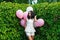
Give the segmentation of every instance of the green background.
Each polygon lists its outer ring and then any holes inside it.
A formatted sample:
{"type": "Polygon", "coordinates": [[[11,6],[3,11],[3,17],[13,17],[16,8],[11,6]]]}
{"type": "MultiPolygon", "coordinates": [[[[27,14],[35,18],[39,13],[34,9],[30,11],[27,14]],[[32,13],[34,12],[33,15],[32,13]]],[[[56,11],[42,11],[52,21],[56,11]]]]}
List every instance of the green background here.
{"type": "MultiPolygon", "coordinates": [[[[7,2],[19,3],[24,3],[22,4],[26,3],[29,3],[29,0],[4,0],[0,0],[0,2],[6,1],[7,2]]],[[[60,2],[60,0],[38,0],[38,3],[49,2],[60,2]]],[[[31,1],[33,0],[30,0],[31,1]]]]}
{"type": "MultiPolygon", "coordinates": [[[[39,28],[35,28],[37,32],[36,31],[35,40],[60,40],[60,2],[47,3],[46,1],[46,3],[42,3],[34,5],[31,5],[34,9],[34,11],[37,16],[37,18],[43,18],[45,22],[45,25],[39,28]]],[[[0,40],[27,40],[26,33],[25,35],[24,29],[20,24],[20,18],[19,20],[16,16],[16,11],[20,9],[24,11],[25,12],[27,7],[30,5],[27,4],[22,4],[7,2],[1,2],[0,5],[0,40]]]]}

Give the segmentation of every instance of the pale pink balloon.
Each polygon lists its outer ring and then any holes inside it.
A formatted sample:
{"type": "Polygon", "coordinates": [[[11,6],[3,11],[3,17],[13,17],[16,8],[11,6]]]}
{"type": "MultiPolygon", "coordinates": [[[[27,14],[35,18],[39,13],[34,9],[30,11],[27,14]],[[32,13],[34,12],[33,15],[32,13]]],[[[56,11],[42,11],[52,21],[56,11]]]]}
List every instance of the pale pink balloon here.
{"type": "Polygon", "coordinates": [[[21,10],[17,10],[16,12],[16,16],[21,19],[22,17],[23,19],[23,11],[21,10]]]}
{"type": "Polygon", "coordinates": [[[20,22],[20,24],[24,27],[26,24],[26,22],[23,18],[20,22]]]}
{"type": "Polygon", "coordinates": [[[26,20],[27,18],[28,12],[24,12],[23,18],[26,20]]]}
{"type": "Polygon", "coordinates": [[[40,27],[44,25],[44,20],[42,19],[38,19],[36,23],[35,21],[35,26],[38,27],[40,27]]]}

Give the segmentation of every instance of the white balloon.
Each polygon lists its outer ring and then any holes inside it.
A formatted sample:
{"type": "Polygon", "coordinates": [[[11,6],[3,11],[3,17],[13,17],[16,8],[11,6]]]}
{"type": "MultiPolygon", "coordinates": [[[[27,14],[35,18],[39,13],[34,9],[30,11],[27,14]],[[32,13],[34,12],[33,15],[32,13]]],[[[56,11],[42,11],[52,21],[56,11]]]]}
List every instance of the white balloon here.
{"type": "Polygon", "coordinates": [[[29,11],[33,11],[33,9],[30,5],[29,7],[27,7],[26,11],[29,12],[29,11]]]}

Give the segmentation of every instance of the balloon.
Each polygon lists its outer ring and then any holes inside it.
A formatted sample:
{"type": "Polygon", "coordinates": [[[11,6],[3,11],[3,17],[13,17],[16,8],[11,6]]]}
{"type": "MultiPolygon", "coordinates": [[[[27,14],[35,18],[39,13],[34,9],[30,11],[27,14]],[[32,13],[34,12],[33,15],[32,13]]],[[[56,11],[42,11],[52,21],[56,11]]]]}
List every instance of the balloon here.
{"type": "Polygon", "coordinates": [[[24,12],[23,18],[26,20],[27,18],[28,12],[24,12]]]}
{"type": "Polygon", "coordinates": [[[36,23],[35,21],[35,26],[38,27],[40,27],[44,25],[44,20],[42,19],[38,19],[36,23]]]}
{"type": "Polygon", "coordinates": [[[20,22],[20,23],[23,27],[27,24],[25,24],[26,22],[23,18],[20,22]]]}
{"type": "Polygon", "coordinates": [[[29,7],[27,7],[26,11],[29,12],[29,11],[33,11],[33,9],[30,5],[29,7]]]}
{"type": "Polygon", "coordinates": [[[16,16],[21,19],[22,17],[23,19],[23,11],[21,10],[17,10],[16,12],[16,16]]]}

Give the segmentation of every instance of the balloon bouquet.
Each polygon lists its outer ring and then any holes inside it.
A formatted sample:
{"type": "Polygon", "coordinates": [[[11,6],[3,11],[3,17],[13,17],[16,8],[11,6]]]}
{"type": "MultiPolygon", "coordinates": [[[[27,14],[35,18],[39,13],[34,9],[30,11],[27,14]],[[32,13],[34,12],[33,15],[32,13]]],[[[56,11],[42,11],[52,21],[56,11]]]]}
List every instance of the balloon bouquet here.
{"type": "MultiPolygon", "coordinates": [[[[27,19],[28,11],[33,11],[33,8],[31,7],[27,7],[26,12],[21,11],[23,10],[18,10],[16,11],[16,15],[20,20],[21,18],[20,24],[24,27],[25,24],[26,26],[26,21],[25,20],[27,19]],[[22,20],[22,18],[23,18],[23,19],[22,20]]],[[[43,19],[39,19],[35,22],[34,23],[35,28],[36,27],[40,27],[44,25],[44,20],[43,19]]]]}

